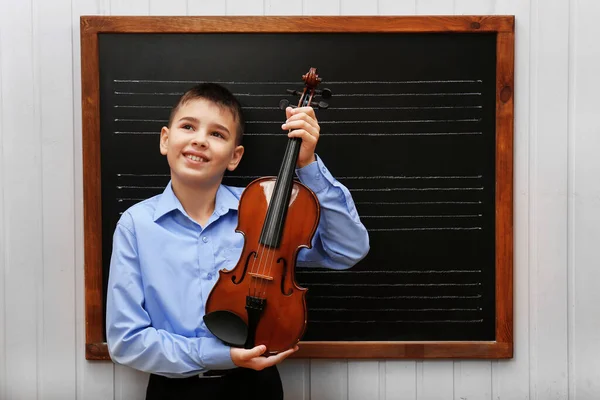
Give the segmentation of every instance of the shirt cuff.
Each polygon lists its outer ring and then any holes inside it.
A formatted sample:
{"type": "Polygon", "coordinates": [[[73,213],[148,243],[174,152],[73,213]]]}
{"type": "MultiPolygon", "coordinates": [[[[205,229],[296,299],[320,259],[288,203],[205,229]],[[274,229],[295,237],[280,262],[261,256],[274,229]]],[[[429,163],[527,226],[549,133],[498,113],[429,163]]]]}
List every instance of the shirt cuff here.
{"type": "Polygon", "coordinates": [[[201,358],[203,363],[208,370],[224,370],[238,367],[232,362],[230,351],[230,347],[224,344],[219,340],[215,338],[201,338],[204,341],[213,343],[204,343],[203,346],[205,350],[201,358]]]}
{"type": "Polygon", "coordinates": [[[313,162],[301,168],[297,168],[296,173],[300,181],[312,190],[313,192],[318,193],[324,190],[332,185],[334,181],[333,177],[323,163],[319,156],[315,154],[316,161],[313,162]]]}

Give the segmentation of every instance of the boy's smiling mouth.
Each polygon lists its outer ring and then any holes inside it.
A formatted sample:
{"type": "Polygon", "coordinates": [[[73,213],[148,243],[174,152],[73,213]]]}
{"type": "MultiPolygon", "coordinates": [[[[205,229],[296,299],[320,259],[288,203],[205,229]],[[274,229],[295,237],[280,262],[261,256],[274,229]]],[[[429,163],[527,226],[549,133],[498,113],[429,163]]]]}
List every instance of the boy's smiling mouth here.
{"type": "Polygon", "coordinates": [[[189,159],[196,162],[207,162],[208,160],[208,159],[202,156],[197,155],[189,153],[185,153],[184,156],[189,159]]]}

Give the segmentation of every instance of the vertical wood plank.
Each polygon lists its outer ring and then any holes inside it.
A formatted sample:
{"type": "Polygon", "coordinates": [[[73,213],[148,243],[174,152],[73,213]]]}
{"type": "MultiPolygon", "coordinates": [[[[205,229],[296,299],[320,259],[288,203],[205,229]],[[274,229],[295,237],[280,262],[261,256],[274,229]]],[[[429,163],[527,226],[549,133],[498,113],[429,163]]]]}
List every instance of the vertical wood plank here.
{"type": "Polygon", "coordinates": [[[577,400],[578,372],[576,366],[576,347],[575,343],[576,333],[576,290],[577,286],[575,262],[577,258],[575,243],[576,233],[575,212],[575,192],[576,186],[575,173],[576,149],[575,145],[576,123],[575,95],[577,87],[575,83],[576,72],[579,65],[576,58],[578,10],[577,2],[569,1],[569,37],[568,60],[568,117],[567,162],[568,174],[567,181],[568,189],[567,212],[567,285],[568,341],[567,345],[568,363],[568,400],[577,400]]]}
{"type": "Polygon", "coordinates": [[[598,246],[600,242],[600,187],[598,178],[600,174],[600,162],[598,157],[600,146],[600,122],[598,118],[600,83],[598,73],[600,66],[597,39],[600,34],[600,25],[598,21],[600,10],[600,3],[589,0],[571,2],[573,17],[571,21],[572,30],[571,75],[570,131],[571,163],[571,200],[570,214],[572,218],[570,237],[570,245],[572,249],[570,264],[572,282],[571,295],[574,312],[571,318],[572,323],[571,348],[573,394],[575,400],[598,398],[600,394],[600,381],[597,376],[600,369],[600,313],[598,312],[600,271],[598,259],[598,246]]]}
{"type": "Polygon", "coordinates": [[[514,356],[513,360],[501,360],[492,362],[492,399],[529,399],[530,366],[529,361],[530,342],[529,333],[529,280],[530,208],[530,190],[529,163],[530,157],[529,128],[528,108],[530,99],[529,82],[529,41],[530,33],[529,29],[530,7],[529,1],[517,0],[495,0],[494,14],[502,14],[515,15],[515,36],[518,40],[515,50],[515,76],[514,105],[515,109],[514,140],[514,256],[513,278],[514,286],[514,324],[513,328],[514,356]]]}
{"type": "Polygon", "coordinates": [[[187,0],[149,0],[149,15],[178,16],[183,16],[187,15],[187,0]]]}
{"type": "Polygon", "coordinates": [[[304,15],[310,15],[314,16],[323,15],[340,15],[340,0],[303,0],[303,9],[304,15]]]}
{"type": "Polygon", "coordinates": [[[445,400],[452,399],[454,391],[453,368],[453,362],[448,360],[441,361],[421,361],[417,362],[416,386],[417,400],[445,400]]]}
{"type": "Polygon", "coordinates": [[[376,1],[345,0],[341,0],[341,15],[378,15],[378,2],[376,1]]]}
{"type": "Polygon", "coordinates": [[[286,400],[310,400],[310,361],[301,359],[288,359],[278,365],[283,385],[284,392],[286,400]]]}
{"type": "Polygon", "coordinates": [[[188,15],[226,15],[226,8],[227,0],[213,0],[209,1],[191,0],[187,0],[187,11],[188,15]]]}
{"type": "Polygon", "coordinates": [[[264,4],[263,0],[226,0],[226,11],[227,15],[264,15],[264,4]]]}
{"type": "Polygon", "coordinates": [[[412,15],[416,14],[416,6],[417,0],[378,0],[378,9],[379,15],[412,15]]]}
{"type": "MultiPolygon", "coordinates": [[[[8,243],[8,233],[5,222],[5,206],[4,202],[5,194],[5,176],[7,169],[5,165],[5,149],[3,137],[4,137],[4,111],[3,106],[4,102],[3,89],[3,66],[4,64],[2,46],[4,37],[8,35],[4,30],[4,24],[0,22],[0,293],[6,293],[6,285],[5,278],[7,265],[5,261],[8,255],[6,250],[8,243]]],[[[7,355],[6,350],[6,309],[7,307],[5,295],[0,295],[0,382],[7,382],[7,366],[6,359],[7,355]]],[[[0,398],[6,399],[8,397],[6,384],[0,384],[0,398]]],[[[4,0],[0,0],[0,15],[6,15],[8,11],[4,0]]]]}
{"type": "Polygon", "coordinates": [[[348,383],[348,399],[351,400],[374,399],[380,399],[380,361],[364,360],[358,360],[356,361],[348,361],[348,375],[347,379],[348,383]]]}
{"type": "Polygon", "coordinates": [[[348,364],[346,360],[312,360],[310,364],[310,400],[347,400],[349,395],[348,384],[348,364]]]}
{"type": "Polygon", "coordinates": [[[568,397],[568,366],[567,267],[567,234],[568,150],[568,77],[569,3],[559,0],[543,1],[533,0],[531,20],[531,122],[530,132],[531,142],[531,219],[533,227],[530,246],[531,253],[530,294],[530,372],[530,396],[534,399],[563,399],[568,397]]]}
{"type": "Polygon", "coordinates": [[[302,0],[265,0],[264,4],[265,8],[264,15],[302,15],[303,11],[302,9],[303,5],[302,0]]]}
{"type": "Polygon", "coordinates": [[[0,44],[0,52],[2,56],[2,72],[3,148],[2,157],[6,171],[3,184],[4,202],[5,261],[4,268],[5,290],[3,294],[6,302],[4,326],[5,334],[5,345],[6,379],[3,383],[7,399],[37,399],[40,379],[39,364],[41,312],[40,307],[43,292],[41,274],[43,270],[42,216],[41,146],[37,83],[39,77],[33,50],[34,32],[31,3],[4,1],[0,19],[4,32],[0,44]]]}
{"type": "Polygon", "coordinates": [[[43,281],[42,302],[39,306],[42,339],[39,351],[39,398],[76,398],[75,331],[75,290],[74,233],[73,142],[73,94],[71,24],[71,0],[63,0],[50,2],[37,0],[33,3],[36,38],[34,51],[38,58],[40,111],[41,123],[41,147],[43,216],[43,281]]]}
{"type": "Polygon", "coordinates": [[[112,362],[90,362],[85,359],[85,298],[84,275],[83,194],[83,174],[82,149],[81,64],[80,15],[110,14],[110,0],[72,0],[72,33],[73,53],[72,57],[73,73],[73,100],[74,160],[75,172],[74,176],[75,200],[74,204],[75,224],[75,249],[76,279],[76,333],[77,399],[94,400],[101,400],[114,399],[114,366],[112,362]]]}

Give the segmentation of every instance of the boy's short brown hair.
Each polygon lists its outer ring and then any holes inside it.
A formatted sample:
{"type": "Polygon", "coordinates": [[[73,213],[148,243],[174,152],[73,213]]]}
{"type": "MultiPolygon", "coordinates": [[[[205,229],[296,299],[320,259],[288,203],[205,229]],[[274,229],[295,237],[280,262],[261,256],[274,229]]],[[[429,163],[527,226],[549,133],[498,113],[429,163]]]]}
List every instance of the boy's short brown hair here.
{"type": "Polygon", "coordinates": [[[174,117],[180,107],[190,101],[197,99],[204,99],[229,110],[237,123],[236,138],[236,144],[239,145],[242,143],[242,139],[245,123],[241,105],[235,96],[226,88],[219,84],[206,82],[196,85],[185,92],[171,110],[168,123],[170,129],[174,117]]]}

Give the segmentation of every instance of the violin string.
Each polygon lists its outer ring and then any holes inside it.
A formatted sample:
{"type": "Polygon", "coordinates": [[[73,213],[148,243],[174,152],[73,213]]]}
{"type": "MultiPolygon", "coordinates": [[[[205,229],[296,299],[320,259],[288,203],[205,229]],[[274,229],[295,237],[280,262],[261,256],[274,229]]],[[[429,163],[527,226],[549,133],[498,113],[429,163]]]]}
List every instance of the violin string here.
{"type": "MultiPolygon", "coordinates": [[[[259,240],[258,248],[255,255],[251,268],[250,267],[250,272],[254,274],[259,274],[261,267],[261,262],[263,255],[265,251],[265,247],[267,247],[260,243],[264,243],[265,234],[264,229],[261,233],[259,240]],[[255,268],[257,260],[258,258],[258,269],[255,268]]],[[[257,297],[257,284],[255,280],[259,278],[253,278],[251,274],[251,281],[249,287],[249,294],[253,289],[252,297],[257,297]]]]}
{"type": "MultiPolygon", "coordinates": [[[[263,265],[268,262],[269,254],[271,251],[268,245],[262,244],[261,246],[260,243],[264,243],[266,238],[272,236],[269,230],[271,228],[266,228],[268,229],[262,231],[259,244],[260,247],[257,253],[258,263],[258,268],[254,269],[255,262],[253,265],[253,272],[259,276],[263,275],[263,265]]],[[[258,277],[254,279],[252,284],[254,289],[253,297],[260,297],[263,290],[262,286],[264,285],[263,279],[258,277]],[[258,283],[255,280],[260,279],[258,283]]],[[[273,199],[274,192],[273,191],[269,200],[269,203],[271,203],[273,199]]],[[[265,218],[265,223],[267,222],[268,210],[268,206],[265,218]]]]}
{"type": "MultiPolygon", "coordinates": [[[[259,273],[264,276],[270,276],[271,267],[270,266],[275,256],[276,251],[270,247],[265,250],[264,262],[259,263],[259,273]]],[[[268,284],[266,279],[261,279],[258,292],[261,298],[266,298],[266,291],[268,284]]],[[[280,200],[275,196],[276,194],[274,190],[273,190],[270,201],[272,207],[278,208],[279,204],[277,204],[280,200]]],[[[273,238],[273,233],[279,230],[271,225],[267,230],[268,234],[267,237],[273,238]]]]}
{"type": "MultiPolygon", "coordinates": [[[[284,218],[284,217],[287,213],[286,212],[282,212],[279,217],[279,221],[277,223],[277,231],[280,231],[280,227],[285,223],[284,218]]],[[[272,266],[275,261],[274,257],[274,253],[273,256],[268,265],[269,265],[268,275],[270,276],[272,271],[272,266]]],[[[282,273],[281,276],[281,280],[285,279],[285,278],[282,273]]],[[[289,201],[288,204],[283,206],[289,208],[289,201]]],[[[282,237],[283,235],[283,231],[281,231],[282,233],[282,237]]],[[[293,182],[292,184],[292,189],[293,187],[293,182]]]]}

